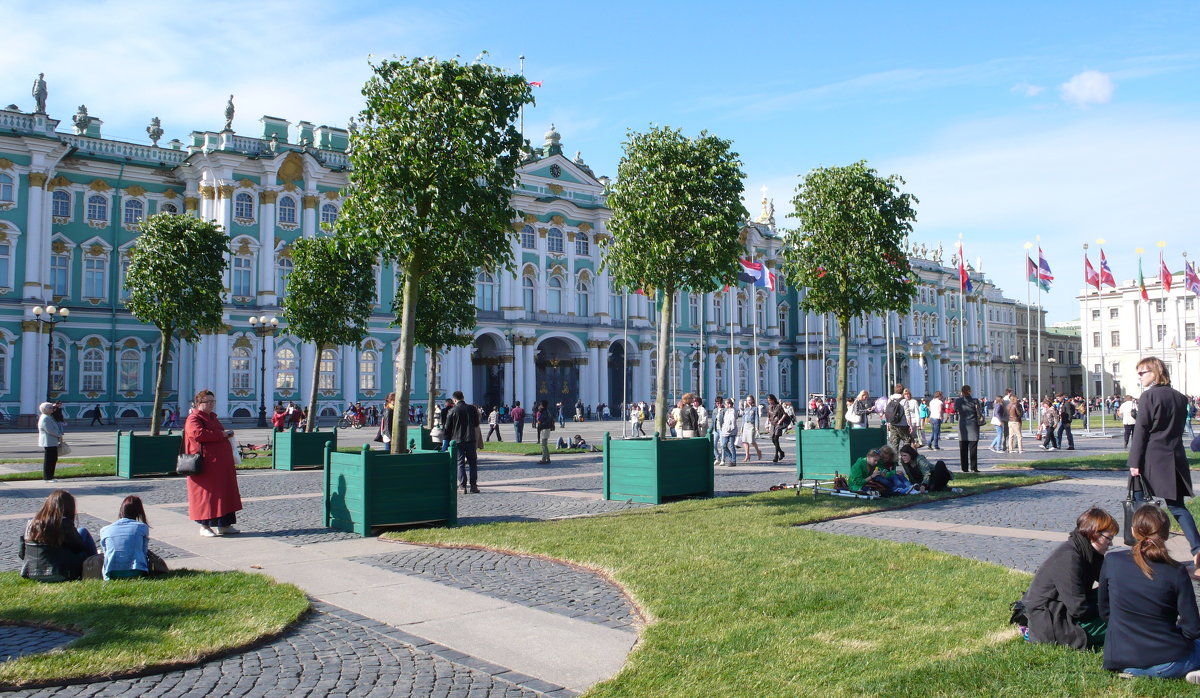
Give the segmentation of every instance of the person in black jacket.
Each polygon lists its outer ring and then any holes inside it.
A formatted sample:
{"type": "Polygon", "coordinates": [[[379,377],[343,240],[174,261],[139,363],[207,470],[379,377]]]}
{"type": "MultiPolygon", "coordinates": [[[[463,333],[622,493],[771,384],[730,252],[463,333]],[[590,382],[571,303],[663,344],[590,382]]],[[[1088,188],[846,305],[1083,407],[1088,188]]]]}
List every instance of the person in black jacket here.
{"type": "Polygon", "coordinates": [[[458,450],[458,480],[464,494],[480,492],[477,485],[477,447],[476,436],[479,425],[479,411],[465,402],[464,394],[460,391],[455,391],[452,395],[454,402],[454,407],[448,410],[444,429],[447,438],[455,442],[458,450]]]}
{"type": "MultiPolygon", "coordinates": [[[[1184,496],[1194,496],[1188,460],[1184,449],[1183,434],[1187,417],[1187,397],[1170,387],[1170,376],[1163,362],[1156,357],[1146,357],[1137,364],[1138,379],[1144,389],[1139,399],[1137,416],[1129,446],[1128,465],[1131,477],[1138,478],[1140,474],[1153,495],[1165,499],[1168,509],[1175,518],[1188,542],[1196,567],[1200,569],[1200,532],[1191,513],[1184,505],[1184,496]]],[[[1145,494],[1139,490],[1135,495],[1139,500],[1145,494]]]]}
{"type": "Polygon", "coordinates": [[[1057,394],[1059,420],[1056,437],[1057,444],[1060,449],[1064,449],[1064,436],[1067,438],[1065,450],[1075,450],[1072,429],[1072,420],[1075,418],[1076,410],[1074,403],[1063,393],[1057,394]]]}
{"type": "Polygon", "coordinates": [[[1170,557],[1166,549],[1169,520],[1159,507],[1144,504],[1133,514],[1132,533],[1137,541],[1132,549],[1115,552],[1107,556],[1099,578],[1098,600],[1100,616],[1108,622],[1107,640],[1104,647],[1104,668],[1139,676],[1162,678],[1186,678],[1189,683],[1200,684],[1200,615],[1193,586],[1185,569],[1170,557]]]}
{"type": "Polygon", "coordinates": [[[24,561],[19,574],[25,578],[46,582],[57,582],[81,579],[84,560],[98,552],[94,540],[86,528],[76,526],[76,505],[73,496],[65,490],[59,489],[51,492],[33,519],[29,521],[21,538],[18,556],[24,561]]]}
{"type": "Polygon", "coordinates": [[[1038,569],[1023,600],[1028,620],[1027,636],[1030,642],[1063,645],[1077,649],[1093,648],[1104,644],[1107,625],[1100,617],[1097,595],[1093,587],[1100,577],[1105,555],[1119,528],[1114,518],[1105,510],[1094,507],[1080,515],[1067,541],[1058,546],[1038,569]]]}
{"type": "Polygon", "coordinates": [[[972,390],[970,385],[964,385],[961,389],[961,394],[954,402],[954,410],[958,417],[959,442],[960,446],[960,464],[962,472],[978,472],[978,444],[980,436],[980,422],[982,415],[982,408],[978,399],[972,397],[972,390]]]}
{"type": "Polygon", "coordinates": [[[538,408],[535,414],[535,426],[537,430],[537,438],[541,446],[542,454],[542,459],[538,462],[541,464],[550,464],[549,449],[548,445],[551,432],[555,429],[554,417],[549,410],[547,400],[543,400],[538,404],[538,408]]]}

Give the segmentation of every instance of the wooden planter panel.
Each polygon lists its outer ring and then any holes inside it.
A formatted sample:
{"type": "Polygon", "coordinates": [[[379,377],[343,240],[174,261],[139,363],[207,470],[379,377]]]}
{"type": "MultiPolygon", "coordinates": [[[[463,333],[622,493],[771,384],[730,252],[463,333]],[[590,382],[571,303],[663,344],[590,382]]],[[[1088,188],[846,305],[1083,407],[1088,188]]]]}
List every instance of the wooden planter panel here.
{"type": "Polygon", "coordinates": [[[374,528],[431,523],[457,524],[456,460],[457,447],[446,453],[426,452],[394,455],[367,449],[357,453],[339,453],[329,448],[326,453],[325,510],[326,526],[366,536],[372,535],[374,528]]]}
{"type": "Polygon", "coordinates": [[[796,451],[798,480],[832,480],[837,472],[848,476],[850,466],[870,450],[886,445],[886,428],[877,428],[836,430],[828,429],[799,430],[796,451]]]}
{"type": "Polygon", "coordinates": [[[116,476],[126,478],[144,475],[167,475],[175,473],[176,461],[181,446],[182,434],[167,434],[158,436],[136,435],[132,432],[117,431],[116,476]]]}
{"type": "Polygon", "coordinates": [[[648,439],[614,440],[606,432],[604,458],[604,498],[610,500],[628,500],[658,504],[669,498],[693,496],[712,496],[714,491],[714,476],[712,442],[707,436],[688,439],[662,439],[654,437],[648,439]]]}
{"type": "Polygon", "coordinates": [[[292,470],[303,467],[323,467],[325,460],[325,446],[330,443],[335,451],[337,447],[337,430],[308,433],[297,431],[293,428],[283,432],[274,432],[272,443],[273,469],[292,470]]]}

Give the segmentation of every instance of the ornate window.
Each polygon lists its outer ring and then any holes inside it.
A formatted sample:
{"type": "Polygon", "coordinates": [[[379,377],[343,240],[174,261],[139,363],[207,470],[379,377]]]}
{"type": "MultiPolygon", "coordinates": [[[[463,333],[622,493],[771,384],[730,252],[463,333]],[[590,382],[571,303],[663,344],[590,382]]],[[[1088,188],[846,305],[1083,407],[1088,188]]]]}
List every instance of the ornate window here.
{"type": "Polygon", "coordinates": [[[254,287],[253,283],[254,273],[254,257],[249,255],[234,255],[233,260],[233,265],[231,282],[232,286],[232,295],[237,298],[253,299],[254,294],[254,287]]]}
{"type": "Polygon", "coordinates": [[[534,227],[525,224],[520,234],[520,239],[521,247],[525,249],[536,249],[536,239],[534,227]]]}
{"type": "MultiPolygon", "coordinates": [[[[165,366],[165,372],[163,386],[165,391],[172,391],[176,390],[176,372],[175,351],[173,350],[167,355],[167,362],[165,366]]],[[[155,356],[154,370],[157,371],[157,356],[155,356]]],[[[161,345],[158,350],[161,351],[161,345]]]]}
{"type": "Polygon", "coordinates": [[[178,215],[178,207],[173,203],[164,203],[159,208],[160,212],[169,214],[170,215],[178,215]]]}
{"type": "Polygon", "coordinates": [[[736,312],[737,318],[737,323],[740,327],[744,328],[748,325],[746,296],[739,294],[737,298],[736,312]]]}
{"type": "Polygon", "coordinates": [[[5,174],[0,174],[0,202],[11,203],[15,202],[14,189],[14,181],[12,176],[5,174]]]}
{"type": "Polygon", "coordinates": [[[670,377],[671,382],[669,387],[672,394],[672,402],[681,393],[684,387],[682,383],[682,372],[684,360],[683,354],[679,352],[673,352],[671,356],[670,377]]]}
{"type": "Polygon", "coordinates": [[[57,252],[53,252],[51,256],[50,269],[50,282],[52,295],[56,297],[69,297],[70,288],[69,281],[70,276],[71,254],[69,247],[57,252]]]}
{"type": "Polygon", "coordinates": [[[497,310],[497,289],[498,285],[493,275],[486,271],[480,271],[476,276],[475,304],[478,310],[487,311],[492,311],[497,310]]]}
{"type": "Polygon", "coordinates": [[[277,390],[295,391],[297,383],[297,374],[296,355],[293,349],[284,346],[275,352],[276,366],[276,374],[275,386],[277,390]]]}
{"type": "Polygon", "coordinates": [[[133,349],[126,349],[121,352],[119,360],[118,387],[119,392],[141,392],[141,377],[142,355],[140,351],[133,349]]]}
{"type": "Polygon", "coordinates": [[[107,285],[106,281],[107,257],[88,255],[83,256],[83,298],[103,299],[106,295],[107,285]]]}
{"type": "Polygon", "coordinates": [[[50,382],[51,391],[57,393],[65,392],[66,388],[66,353],[62,348],[55,347],[51,353],[50,382]]]}
{"type": "Polygon", "coordinates": [[[361,352],[359,360],[359,389],[363,391],[377,391],[379,382],[378,379],[379,355],[375,350],[368,349],[361,352]]]}
{"type": "Polygon", "coordinates": [[[95,194],[88,197],[87,202],[87,218],[89,221],[106,222],[108,217],[107,211],[108,203],[106,196],[95,194]]]}
{"type": "Polygon", "coordinates": [[[530,275],[526,275],[522,277],[522,300],[524,309],[528,312],[533,312],[535,308],[535,283],[534,278],[530,275]]]}
{"type": "Polygon", "coordinates": [[[318,388],[321,390],[338,390],[337,372],[336,368],[337,364],[337,352],[331,349],[325,349],[320,352],[319,365],[318,388]]]}
{"type": "Polygon", "coordinates": [[[765,293],[755,292],[755,313],[757,328],[760,333],[765,331],[767,326],[766,317],[766,303],[767,297],[765,293]]]}
{"type": "Polygon", "coordinates": [[[297,226],[297,206],[296,201],[292,196],[279,196],[277,210],[277,221],[280,226],[297,226]]]}
{"type": "Polygon", "coordinates": [[[698,328],[701,326],[700,308],[700,296],[697,294],[688,294],[688,302],[689,324],[691,327],[698,328]]]}
{"type": "Polygon", "coordinates": [[[244,225],[248,225],[254,222],[255,215],[254,204],[254,198],[252,194],[248,192],[240,192],[235,196],[234,203],[234,216],[236,221],[244,225]]]}
{"type": "Polygon", "coordinates": [[[55,222],[65,223],[70,219],[71,213],[71,196],[69,192],[64,190],[59,189],[54,191],[52,198],[52,216],[57,219],[61,219],[55,222]]]}
{"type": "Polygon", "coordinates": [[[276,262],[276,292],[278,300],[282,301],[286,294],[288,279],[294,267],[292,260],[288,257],[277,253],[276,262]]]}
{"type": "Polygon", "coordinates": [[[610,316],[613,321],[623,321],[625,317],[625,306],[626,298],[625,294],[615,292],[610,295],[610,316]]]}
{"type": "Polygon", "coordinates": [[[790,338],[789,327],[789,308],[787,304],[781,304],[778,309],[778,324],[780,337],[786,338],[790,338]]]}
{"type": "Polygon", "coordinates": [[[722,355],[718,355],[718,359],[715,363],[714,378],[716,389],[716,394],[719,395],[723,394],[727,387],[725,375],[725,363],[722,355]]]}
{"type": "Polygon", "coordinates": [[[12,268],[12,245],[5,239],[0,242],[0,288],[12,289],[12,281],[10,269],[12,268]]]}
{"type": "Polygon", "coordinates": [[[563,290],[564,286],[562,278],[557,276],[552,276],[549,281],[547,293],[547,312],[557,314],[563,313],[563,290]]]}
{"type": "Polygon", "coordinates": [[[131,199],[124,202],[123,225],[128,228],[134,228],[140,225],[145,216],[145,203],[138,199],[131,199]]]}
{"type": "Polygon", "coordinates": [[[738,375],[737,379],[738,389],[738,397],[744,396],[750,394],[750,388],[749,384],[750,378],[749,363],[747,358],[744,355],[739,357],[737,362],[738,366],[738,375]]]}
{"type": "Polygon", "coordinates": [[[0,344],[0,392],[7,392],[9,388],[8,377],[8,373],[9,363],[8,359],[9,355],[9,350],[8,346],[4,344],[0,344]]]}
{"type": "Polygon", "coordinates": [[[712,300],[712,315],[710,316],[719,330],[723,325],[724,310],[727,299],[722,295],[714,294],[712,300]]]}
{"type": "Polygon", "coordinates": [[[230,360],[230,389],[237,391],[250,391],[252,387],[252,351],[245,347],[236,347],[231,351],[230,360]]]}
{"type": "Polygon", "coordinates": [[[320,220],[323,225],[335,226],[339,212],[337,206],[331,203],[326,203],[321,206],[320,213],[320,220]]]}
{"type": "Polygon", "coordinates": [[[782,396],[791,396],[793,392],[791,386],[791,365],[790,361],[783,361],[780,367],[780,391],[782,396]]]}
{"type": "Polygon", "coordinates": [[[576,249],[576,255],[582,257],[590,256],[590,240],[588,235],[582,232],[578,232],[575,239],[576,249]]]}
{"type": "Polygon", "coordinates": [[[590,316],[591,307],[590,300],[591,289],[589,284],[586,279],[582,278],[578,280],[576,290],[576,315],[579,317],[586,317],[590,316]]]}
{"type": "Polygon", "coordinates": [[[564,240],[562,231],[557,228],[551,228],[547,236],[547,250],[551,253],[564,253],[564,240]]]}
{"type": "Polygon", "coordinates": [[[95,393],[104,391],[105,373],[105,363],[104,352],[98,348],[91,348],[84,351],[81,358],[81,364],[80,387],[82,393],[95,393]]]}

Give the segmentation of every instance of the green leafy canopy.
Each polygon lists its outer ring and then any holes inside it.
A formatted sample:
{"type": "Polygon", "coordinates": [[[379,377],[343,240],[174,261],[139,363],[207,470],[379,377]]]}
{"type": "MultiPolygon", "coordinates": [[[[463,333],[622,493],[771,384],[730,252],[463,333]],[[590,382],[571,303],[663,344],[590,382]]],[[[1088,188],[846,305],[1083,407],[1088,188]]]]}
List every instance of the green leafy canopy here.
{"type": "Polygon", "coordinates": [[[288,333],[304,341],[317,344],[318,348],[328,345],[357,345],[368,333],[367,323],[375,300],[375,285],[372,258],[359,254],[340,237],[319,236],[297,239],[292,245],[293,269],[288,277],[287,293],[283,302],[288,333]]]}

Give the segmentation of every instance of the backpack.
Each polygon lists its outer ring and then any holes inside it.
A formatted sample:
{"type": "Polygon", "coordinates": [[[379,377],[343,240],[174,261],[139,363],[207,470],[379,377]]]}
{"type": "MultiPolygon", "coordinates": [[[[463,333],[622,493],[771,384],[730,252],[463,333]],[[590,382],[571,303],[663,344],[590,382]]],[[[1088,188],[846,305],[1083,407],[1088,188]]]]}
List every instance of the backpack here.
{"type": "Polygon", "coordinates": [[[903,407],[899,399],[891,399],[887,404],[884,411],[884,417],[888,424],[895,426],[903,426],[905,423],[905,416],[903,407]]]}

